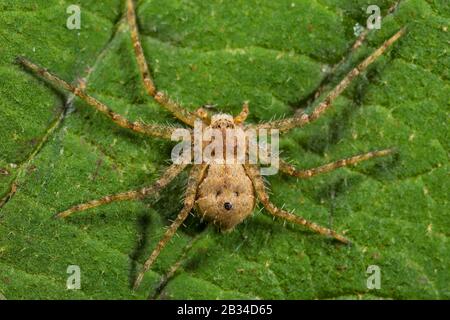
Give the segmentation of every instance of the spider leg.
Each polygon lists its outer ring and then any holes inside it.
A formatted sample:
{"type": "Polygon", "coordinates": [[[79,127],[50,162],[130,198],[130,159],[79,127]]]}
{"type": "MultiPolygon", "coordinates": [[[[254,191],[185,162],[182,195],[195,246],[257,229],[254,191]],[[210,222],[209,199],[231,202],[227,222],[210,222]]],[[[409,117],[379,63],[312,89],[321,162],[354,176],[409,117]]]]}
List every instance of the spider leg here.
{"type": "Polygon", "coordinates": [[[309,115],[304,113],[292,117],[260,124],[255,126],[258,129],[277,129],[283,132],[285,132],[297,127],[301,127],[317,119],[331,107],[334,101],[349,85],[353,79],[361,73],[380,56],[396,41],[405,33],[406,29],[402,28],[389,39],[387,40],[377,49],[356,67],[349,72],[331,92],[329,92],[325,99],[309,115]]]}
{"type": "Polygon", "coordinates": [[[48,71],[48,70],[37,65],[23,57],[17,57],[17,61],[24,66],[41,76],[54,85],[59,86],[79,97],[91,106],[111,119],[113,122],[121,127],[137,132],[151,136],[168,139],[171,139],[171,134],[177,128],[156,124],[145,124],[139,121],[131,122],[121,115],[116,113],[104,104],[95,98],[87,94],[82,88],[84,86],[78,87],[74,86],[48,71]]]}
{"type": "Polygon", "coordinates": [[[158,103],[170,112],[177,118],[188,125],[193,126],[197,116],[170,99],[167,95],[162,92],[157,90],[151,76],[143,51],[139,36],[134,5],[132,0],[127,0],[127,18],[131,31],[131,36],[137,61],[139,69],[141,73],[145,87],[149,95],[153,97],[158,103]]]}
{"type": "Polygon", "coordinates": [[[241,112],[234,118],[234,122],[237,124],[239,124],[244,123],[248,116],[249,112],[249,106],[247,101],[245,102],[244,103],[241,112]]]}
{"type": "Polygon", "coordinates": [[[79,204],[68,209],[55,215],[56,218],[65,218],[73,213],[83,211],[92,208],[107,204],[112,202],[139,199],[149,195],[154,194],[158,192],[170,183],[187,165],[183,165],[174,164],[170,166],[154,184],[148,187],[145,187],[139,190],[136,190],[110,195],[105,196],[99,199],[94,200],[81,204],[79,204]]]}
{"type": "Polygon", "coordinates": [[[357,155],[349,158],[343,159],[330,163],[314,168],[302,170],[297,169],[292,165],[286,162],[279,158],[279,168],[282,172],[291,176],[302,178],[309,178],[316,175],[323,173],[329,172],[341,167],[352,165],[369,159],[378,157],[387,156],[395,151],[392,149],[384,149],[386,150],[381,150],[369,152],[364,154],[357,155]]]}
{"type": "Polygon", "coordinates": [[[196,116],[200,119],[205,123],[208,125],[211,123],[211,117],[207,110],[203,107],[199,107],[195,112],[196,116]]]}
{"type": "Polygon", "coordinates": [[[350,241],[346,238],[332,230],[321,226],[313,222],[307,220],[299,216],[293,214],[277,207],[271,202],[265,188],[264,182],[260,174],[257,166],[253,165],[244,165],[247,174],[252,181],[256,194],[258,198],[269,213],[276,217],[278,217],[293,223],[304,226],[313,231],[322,235],[330,236],[339,241],[346,244],[350,244],[350,241]]]}
{"type": "Polygon", "coordinates": [[[206,168],[207,168],[207,165],[203,164],[193,166],[188,180],[187,187],[185,194],[184,206],[180,212],[177,217],[166,231],[154,250],[149,257],[145,262],[143,267],[136,279],[133,287],[135,291],[139,286],[144,276],[147,271],[152,265],[162,250],[175,234],[177,230],[188,216],[194,205],[198,186],[200,183],[206,168]]]}

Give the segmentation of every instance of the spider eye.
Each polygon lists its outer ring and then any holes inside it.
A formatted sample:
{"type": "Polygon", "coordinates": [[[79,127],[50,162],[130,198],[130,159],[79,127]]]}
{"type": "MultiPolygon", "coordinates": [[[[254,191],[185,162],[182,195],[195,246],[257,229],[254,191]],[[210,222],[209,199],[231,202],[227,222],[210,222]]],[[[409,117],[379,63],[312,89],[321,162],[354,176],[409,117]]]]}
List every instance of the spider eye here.
{"type": "Polygon", "coordinates": [[[224,208],[228,211],[232,209],[232,204],[228,202],[225,202],[224,204],[224,208]]]}

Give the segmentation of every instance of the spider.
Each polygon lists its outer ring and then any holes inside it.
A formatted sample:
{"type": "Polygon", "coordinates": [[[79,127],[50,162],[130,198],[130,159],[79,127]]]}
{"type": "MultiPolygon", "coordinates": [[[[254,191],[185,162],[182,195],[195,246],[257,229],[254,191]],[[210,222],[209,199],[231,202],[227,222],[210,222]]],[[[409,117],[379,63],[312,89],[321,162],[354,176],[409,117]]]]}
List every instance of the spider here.
{"type": "MultiPolygon", "coordinates": [[[[177,217],[171,224],[144,264],[135,280],[133,288],[138,288],[145,274],[151,267],[163,249],[194,208],[201,217],[217,225],[221,230],[229,231],[253,213],[258,200],[268,213],[274,216],[305,227],[317,233],[331,237],[344,244],[350,244],[349,240],[336,232],[275,206],[270,200],[258,164],[219,164],[203,162],[191,165],[184,198],[184,205],[177,217]]],[[[219,113],[211,116],[207,108],[201,107],[192,113],[169,98],[166,94],[156,89],[144,55],[138,32],[134,5],[132,0],[127,0],[127,18],[138,66],[146,91],[158,103],[180,121],[193,128],[195,121],[201,121],[207,128],[230,129],[245,128],[276,130],[282,133],[304,126],[317,119],[329,109],[336,98],[348,87],[351,82],[405,33],[405,27],[398,31],[345,76],[335,88],[329,92],[323,101],[309,114],[304,113],[288,118],[257,124],[244,124],[249,112],[248,103],[244,103],[241,112],[235,116],[219,113]]],[[[116,113],[100,101],[86,93],[83,86],[74,86],[43,68],[22,57],[18,57],[16,61],[42,77],[54,85],[69,91],[106,116],[117,125],[148,136],[171,140],[172,133],[178,128],[157,124],[145,124],[139,121],[131,122],[121,115],[116,113]]],[[[99,199],[76,205],[56,215],[57,218],[64,218],[74,213],[118,201],[139,199],[157,193],[166,186],[189,165],[172,163],[152,185],[144,188],[106,196],[99,199]]],[[[386,156],[392,153],[394,149],[385,149],[358,155],[309,169],[299,169],[280,159],[279,169],[282,173],[299,178],[308,178],[377,157],[386,156]]]]}

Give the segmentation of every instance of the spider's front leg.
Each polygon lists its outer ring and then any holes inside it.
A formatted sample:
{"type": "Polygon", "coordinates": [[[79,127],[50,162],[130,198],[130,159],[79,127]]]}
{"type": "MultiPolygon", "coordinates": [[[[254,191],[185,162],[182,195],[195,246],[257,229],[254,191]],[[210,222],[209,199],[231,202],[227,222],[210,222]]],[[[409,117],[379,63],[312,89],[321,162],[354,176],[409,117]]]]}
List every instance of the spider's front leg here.
{"type": "Polygon", "coordinates": [[[234,123],[236,124],[240,124],[244,123],[247,118],[249,114],[249,106],[248,101],[245,101],[242,107],[242,109],[240,113],[235,117],[234,118],[234,123]]]}
{"type": "Polygon", "coordinates": [[[277,207],[271,202],[265,188],[264,182],[260,174],[257,166],[253,165],[244,165],[247,174],[252,181],[254,189],[259,200],[263,205],[268,212],[274,216],[278,217],[293,223],[304,226],[313,231],[320,234],[330,236],[339,241],[346,244],[350,244],[350,241],[348,239],[332,230],[321,226],[313,222],[307,220],[299,216],[293,214],[277,207]]]}
{"type": "MultiPolygon", "coordinates": [[[[249,113],[249,108],[248,101],[245,101],[242,107],[242,109],[240,113],[235,117],[234,118],[234,123],[238,125],[243,124],[247,118],[249,113]]],[[[195,112],[195,114],[199,119],[203,120],[204,123],[208,125],[211,123],[211,116],[207,110],[203,107],[199,107],[195,112]]]]}
{"type": "Polygon", "coordinates": [[[402,28],[382,45],[356,67],[349,72],[332,91],[328,93],[323,102],[320,103],[309,115],[304,113],[293,117],[264,123],[254,126],[257,129],[277,129],[281,132],[285,132],[297,127],[301,127],[317,119],[329,109],[337,97],[349,86],[353,79],[365,70],[372,63],[379,57],[396,41],[406,32],[406,28],[402,28]]]}
{"type": "Polygon", "coordinates": [[[94,200],[81,204],[79,204],[68,209],[55,215],[56,218],[65,218],[73,213],[82,211],[110,203],[120,201],[139,199],[149,195],[157,193],[166,186],[180,173],[181,173],[186,166],[185,164],[173,164],[168,168],[154,184],[149,187],[146,187],[139,190],[135,190],[121,193],[113,195],[108,195],[99,199],[94,200]]]}
{"type": "Polygon", "coordinates": [[[48,71],[48,70],[37,65],[23,57],[18,57],[17,62],[41,76],[54,85],[61,87],[77,96],[86,102],[86,103],[105,115],[110,118],[110,120],[121,127],[137,132],[151,136],[163,138],[167,139],[171,139],[172,132],[177,128],[156,124],[145,124],[138,121],[132,122],[120,115],[116,113],[104,104],[95,98],[89,95],[80,87],[76,87],[48,71]]]}
{"type": "Polygon", "coordinates": [[[151,96],[162,106],[170,112],[181,121],[193,127],[196,119],[197,119],[197,115],[188,111],[188,110],[170,99],[167,95],[160,91],[157,91],[156,87],[152,79],[150,71],[144,55],[137,27],[136,16],[133,0],[127,0],[127,19],[130,27],[132,40],[137,62],[147,93],[151,96]]]}
{"type": "Polygon", "coordinates": [[[286,162],[279,158],[279,168],[282,172],[291,176],[302,178],[309,178],[318,174],[329,172],[341,167],[352,165],[359,163],[359,162],[368,160],[372,158],[386,156],[393,153],[395,151],[392,149],[386,149],[384,150],[374,151],[344,159],[343,159],[314,168],[302,170],[296,168],[292,165],[286,162]]]}
{"type": "Polygon", "coordinates": [[[146,271],[150,268],[157,258],[162,250],[174,235],[177,230],[185,220],[194,206],[196,198],[197,192],[198,187],[201,181],[207,167],[206,163],[199,165],[194,165],[189,176],[187,187],[185,194],[184,206],[180,212],[177,217],[166,231],[162,239],[158,243],[156,247],[151,254],[144,264],[143,268],[138,275],[135,281],[133,288],[136,290],[139,286],[143,278],[146,271]]]}

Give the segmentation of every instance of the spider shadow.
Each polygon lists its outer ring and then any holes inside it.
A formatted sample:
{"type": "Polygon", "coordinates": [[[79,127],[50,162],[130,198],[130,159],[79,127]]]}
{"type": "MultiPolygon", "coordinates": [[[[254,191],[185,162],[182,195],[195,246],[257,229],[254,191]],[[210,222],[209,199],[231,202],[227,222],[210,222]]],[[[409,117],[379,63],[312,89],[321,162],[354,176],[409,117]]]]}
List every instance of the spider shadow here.
{"type": "MultiPolygon", "coordinates": [[[[383,71],[386,66],[382,64],[375,68],[368,69],[352,83],[346,91],[351,103],[335,108],[335,113],[327,123],[327,130],[314,130],[314,133],[309,135],[301,141],[298,142],[304,149],[313,153],[321,155],[327,151],[331,145],[335,145],[341,141],[345,136],[351,122],[352,116],[357,112],[359,108],[363,107],[364,100],[371,83],[375,81],[383,71]]],[[[314,109],[324,96],[324,91],[319,98],[314,99],[315,89],[313,93],[298,101],[289,104],[297,110],[302,110],[302,108],[314,109]]],[[[335,75],[329,76],[326,80],[322,81],[319,87],[324,84],[331,89],[337,84],[346,73],[348,66],[345,69],[337,71],[335,75]]],[[[326,118],[328,114],[324,114],[321,118],[326,118]]]]}
{"type": "Polygon", "coordinates": [[[363,170],[356,175],[352,175],[344,174],[337,177],[333,178],[323,186],[321,188],[315,189],[311,196],[314,201],[318,204],[325,204],[328,208],[328,227],[332,229],[333,227],[333,218],[337,203],[336,202],[338,197],[345,196],[345,194],[353,189],[359,188],[359,185],[365,181],[368,176],[375,180],[380,181],[385,181],[395,179],[395,173],[391,169],[396,166],[399,160],[399,154],[393,154],[393,156],[389,158],[383,158],[374,163],[367,168],[363,170]]]}
{"type": "Polygon", "coordinates": [[[149,215],[143,214],[138,217],[136,224],[137,234],[137,239],[136,244],[130,256],[131,264],[129,274],[129,283],[130,287],[132,287],[139,271],[138,258],[142,256],[146,247],[146,243],[148,242],[149,231],[151,223],[151,219],[149,215]]]}
{"type": "MultiPolygon", "coordinates": [[[[198,232],[192,236],[189,242],[183,250],[183,254],[180,254],[176,262],[176,266],[174,265],[163,274],[158,284],[153,287],[146,298],[149,300],[164,299],[162,300],[170,299],[170,297],[166,296],[164,290],[169,282],[178,275],[181,270],[187,273],[196,271],[200,266],[205,264],[210,257],[206,254],[209,249],[202,246],[195,248],[195,244],[203,238],[206,231],[209,226],[205,223],[201,223],[201,227],[203,230],[198,232]]],[[[189,224],[186,228],[190,228],[189,224]]]]}
{"type": "MultiPolygon", "coordinates": [[[[175,178],[166,188],[161,191],[158,198],[153,198],[143,199],[144,203],[158,214],[165,225],[168,226],[176,217],[183,207],[182,196],[180,200],[180,195],[184,195],[185,186],[187,179],[186,171],[175,178]]],[[[152,227],[152,219],[150,215],[146,213],[138,218],[136,222],[137,237],[136,244],[130,255],[131,263],[129,275],[129,281],[131,286],[133,285],[138,273],[140,270],[139,260],[149,258],[144,255],[149,247],[149,240],[151,236],[152,227]]],[[[200,221],[197,216],[190,215],[185,221],[178,231],[192,237],[206,229],[207,223],[200,221]]],[[[162,238],[163,233],[158,231],[158,237],[162,238]]],[[[173,241],[177,241],[175,236],[173,241]]]]}
{"type": "Polygon", "coordinates": [[[37,74],[31,71],[26,67],[25,67],[17,60],[12,63],[14,64],[19,68],[26,74],[37,81],[39,86],[44,86],[56,96],[60,99],[61,103],[61,105],[65,107],[67,99],[68,93],[62,89],[60,89],[48,81],[37,74]],[[63,93],[65,92],[66,94],[63,93]]]}

